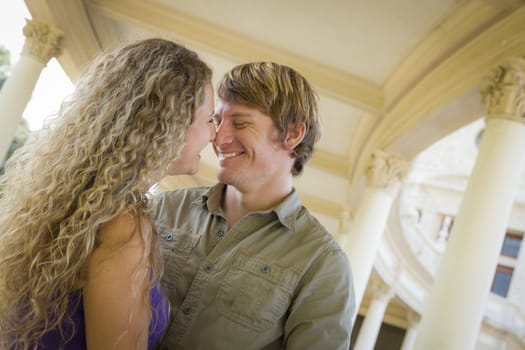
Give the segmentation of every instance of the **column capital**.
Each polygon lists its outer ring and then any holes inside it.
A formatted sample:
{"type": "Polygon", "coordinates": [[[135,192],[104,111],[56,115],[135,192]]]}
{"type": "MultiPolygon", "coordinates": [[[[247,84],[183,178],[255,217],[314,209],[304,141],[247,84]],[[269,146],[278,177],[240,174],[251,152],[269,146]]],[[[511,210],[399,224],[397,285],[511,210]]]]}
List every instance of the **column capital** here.
{"type": "Polygon", "coordinates": [[[339,219],[339,233],[346,233],[349,231],[350,223],[352,222],[355,215],[354,209],[347,206],[344,206],[339,219]]]}
{"type": "Polygon", "coordinates": [[[381,150],[377,150],[372,153],[368,167],[366,169],[366,175],[367,185],[371,187],[382,188],[386,190],[391,194],[395,194],[398,184],[405,176],[408,171],[409,166],[409,162],[399,156],[381,150]]]}
{"type": "Polygon", "coordinates": [[[414,311],[410,310],[407,310],[406,313],[407,323],[409,328],[416,328],[419,323],[421,318],[419,314],[414,311]]]}
{"type": "Polygon", "coordinates": [[[60,54],[63,35],[61,31],[54,27],[46,23],[39,21],[26,19],[26,24],[23,29],[23,33],[26,38],[23,47],[22,54],[31,56],[41,61],[45,65],[51,58],[60,54]]]}
{"type": "Polygon", "coordinates": [[[500,65],[488,73],[482,80],[480,90],[483,102],[487,105],[487,113],[486,118],[500,118],[509,119],[523,123],[525,123],[525,57],[512,57],[504,64],[500,65]]]}
{"type": "Polygon", "coordinates": [[[391,299],[396,295],[394,288],[388,285],[384,282],[378,279],[371,278],[368,285],[368,288],[373,298],[384,302],[388,302],[391,299]]]}

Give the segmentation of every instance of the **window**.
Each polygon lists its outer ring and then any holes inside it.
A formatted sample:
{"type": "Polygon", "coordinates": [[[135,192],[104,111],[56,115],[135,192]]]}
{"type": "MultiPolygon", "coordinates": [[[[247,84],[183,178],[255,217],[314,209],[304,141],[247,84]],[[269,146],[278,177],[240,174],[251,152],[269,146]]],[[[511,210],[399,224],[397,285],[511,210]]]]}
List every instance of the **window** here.
{"type": "Polygon", "coordinates": [[[523,239],[523,233],[507,231],[502,246],[500,256],[500,264],[497,266],[492,286],[490,291],[503,297],[507,297],[508,292],[514,269],[512,266],[514,266],[518,257],[523,239]]]}
{"type": "Polygon", "coordinates": [[[522,240],[522,236],[518,234],[507,232],[506,236],[505,236],[501,252],[502,255],[517,258],[520,250],[522,240]]]}
{"type": "Polygon", "coordinates": [[[507,296],[508,291],[512,277],[513,272],[513,268],[501,265],[498,265],[496,271],[491,289],[490,291],[503,297],[507,296]]]}
{"type": "Polygon", "coordinates": [[[454,219],[453,217],[448,215],[442,214],[441,217],[442,217],[441,222],[440,228],[437,234],[437,242],[440,243],[444,244],[449,238],[453,223],[454,223],[454,219]]]}

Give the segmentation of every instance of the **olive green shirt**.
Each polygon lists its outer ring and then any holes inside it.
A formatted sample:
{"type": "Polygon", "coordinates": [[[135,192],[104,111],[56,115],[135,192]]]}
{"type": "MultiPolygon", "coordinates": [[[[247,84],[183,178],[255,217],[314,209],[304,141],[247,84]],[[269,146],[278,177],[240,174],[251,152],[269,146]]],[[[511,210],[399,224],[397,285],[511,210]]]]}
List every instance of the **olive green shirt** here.
{"type": "Polygon", "coordinates": [[[210,188],[194,188],[163,192],[151,197],[154,222],[160,238],[165,267],[163,285],[171,306],[169,325],[158,349],[220,349],[235,350],[264,349],[293,349],[348,350],[355,305],[350,265],[346,255],[332,237],[314,217],[302,206],[295,190],[281,203],[270,210],[248,214],[229,229],[220,206],[224,185],[220,184],[210,188]]]}

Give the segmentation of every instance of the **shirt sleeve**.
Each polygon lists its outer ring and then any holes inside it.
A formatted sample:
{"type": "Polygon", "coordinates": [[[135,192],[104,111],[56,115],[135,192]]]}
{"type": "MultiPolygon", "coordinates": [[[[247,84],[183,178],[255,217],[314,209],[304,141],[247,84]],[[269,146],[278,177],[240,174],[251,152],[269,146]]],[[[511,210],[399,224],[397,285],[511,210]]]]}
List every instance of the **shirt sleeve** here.
{"type": "Polygon", "coordinates": [[[286,350],[313,349],[349,350],[350,341],[353,317],[356,309],[350,264],[345,253],[339,250],[334,250],[321,255],[305,275],[291,308],[290,313],[285,325],[285,346],[286,350]]]}
{"type": "Polygon", "coordinates": [[[174,201],[173,198],[176,192],[174,191],[166,191],[157,193],[148,198],[148,212],[151,218],[157,232],[166,228],[173,224],[175,218],[173,204],[174,201]]]}

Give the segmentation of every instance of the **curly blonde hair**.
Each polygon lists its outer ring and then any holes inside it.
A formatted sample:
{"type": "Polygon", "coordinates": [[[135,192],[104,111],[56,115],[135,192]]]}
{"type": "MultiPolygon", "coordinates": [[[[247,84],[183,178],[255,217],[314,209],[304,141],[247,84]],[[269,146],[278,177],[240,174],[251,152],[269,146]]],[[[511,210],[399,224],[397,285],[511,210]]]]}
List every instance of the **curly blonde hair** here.
{"type": "MultiPolygon", "coordinates": [[[[78,82],[74,93],[63,102],[57,116],[42,130],[33,134],[26,144],[15,153],[6,164],[6,171],[1,181],[3,188],[0,196],[0,263],[0,348],[23,349],[35,347],[39,337],[51,330],[59,328],[63,320],[70,320],[66,310],[71,307],[69,295],[85,286],[86,276],[85,266],[87,258],[100,243],[99,230],[103,224],[123,213],[135,213],[138,218],[147,214],[145,199],[150,175],[162,176],[167,165],[182,149],[186,129],[191,123],[196,107],[203,103],[205,86],[211,81],[211,70],[194,52],[168,40],[153,38],[137,42],[97,58],[78,82]]],[[[155,248],[149,251],[148,259],[152,273],[147,295],[155,280],[160,278],[162,267],[159,250],[155,248]]],[[[155,234],[148,236],[151,247],[157,247],[155,234]]]]}

